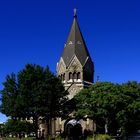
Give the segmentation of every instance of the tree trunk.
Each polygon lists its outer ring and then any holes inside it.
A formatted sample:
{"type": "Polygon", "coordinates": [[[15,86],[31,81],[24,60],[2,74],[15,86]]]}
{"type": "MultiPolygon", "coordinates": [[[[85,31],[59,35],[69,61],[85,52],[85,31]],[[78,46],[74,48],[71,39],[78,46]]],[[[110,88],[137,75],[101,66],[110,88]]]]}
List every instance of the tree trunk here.
{"type": "Polygon", "coordinates": [[[106,117],[105,122],[105,134],[108,134],[108,119],[106,117]]]}
{"type": "Polygon", "coordinates": [[[47,121],[47,134],[50,139],[52,136],[52,119],[50,117],[47,121]]]}
{"type": "Polygon", "coordinates": [[[35,136],[37,140],[38,138],[38,118],[36,117],[34,117],[34,123],[33,121],[35,128],[35,136]]]}
{"type": "MultiPolygon", "coordinates": [[[[93,138],[95,137],[95,132],[96,132],[96,123],[93,121],[93,138]]],[[[94,120],[94,119],[93,119],[94,120]]]]}

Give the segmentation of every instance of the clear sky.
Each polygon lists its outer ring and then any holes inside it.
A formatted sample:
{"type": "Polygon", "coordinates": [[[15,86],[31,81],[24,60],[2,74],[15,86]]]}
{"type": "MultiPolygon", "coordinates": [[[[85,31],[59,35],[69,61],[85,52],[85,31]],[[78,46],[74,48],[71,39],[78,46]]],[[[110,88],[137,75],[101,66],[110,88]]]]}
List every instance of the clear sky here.
{"type": "MultiPolygon", "coordinates": [[[[53,72],[56,73],[56,64],[60,57],[72,23],[73,17],[73,10],[76,6],[77,10],[78,21],[90,53],[95,65],[95,82],[97,78],[98,74],[101,81],[110,81],[116,83],[121,83],[126,82],[129,80],[135,80],[140,82],[140,0],[70,0],[1,0],[0,3],[0,91],[3,87],[2,84],[5,80],[6,75],[13,72],[16,73],[24,68],[25,64],[30,63],[38,64],[45,67],[47,64],[53,72]]],[[[0,122],[6,121],[5,115],[0,114],[0,122]]]]}

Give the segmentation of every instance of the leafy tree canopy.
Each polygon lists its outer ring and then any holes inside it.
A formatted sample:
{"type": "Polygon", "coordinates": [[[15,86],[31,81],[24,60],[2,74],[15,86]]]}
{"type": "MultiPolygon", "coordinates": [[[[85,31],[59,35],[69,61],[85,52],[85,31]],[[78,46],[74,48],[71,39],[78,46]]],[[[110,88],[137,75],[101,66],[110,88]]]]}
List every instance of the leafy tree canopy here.
{"type": "Polygon", "coordinates": [[[128,131],[127,127],[133,124],[135,126],[137,125],[135,124],[140,124],[139,122],[140,118],[139,112],[140,112],[139,108],[140,102],[140,84],[136,82],[129,82],[125,84],[120,85],[118,84],[114,84],[110,82],[97,82],[97,83],[93,85],[89,88],[88,89],[84,89],[77,94],[74,98],[76,105],[76,115],[78,118],[82,118],[86,116],[87,116],[92,119],[96,122],[97,126],[104,128],[104,132],[102,128],[102,132],[109,133],[117,133],[117,129],[122,129],[128,131]],[[135,115],[135,120],[134,118],[135,115]]]}
{"type": "Polygon", "coordinates": [[[4,128],[4,134],[6,135],[7,134],[11,134],[9,133],[16,135],[14,134],[19,134],[23,133],[30,134],[30,133],[36,131],[34,129],[34,125],[31,123],[30,122],[17,120],[10,119],[5,123],[4,128]]]}
{"type": "Polygon", "coordinates": [[[49,69],[49,67],[44,68],[38,65],[27,64],[24,69],[20,71],[16,74],[12,73],[11,75],[7,75],[6,80],[3,84],[4,86],[3,90],[1,92],[2,97],[1,99],[2,103],[0,107],[0,111],[8,116],[10,116],[13,118],[20,118],[33,117],[33,120],[36,125],[36,130],[38,127],[38,120],[41,115],[42,119],[49,120],[55,117],[60,116],[63,108],[63,103],[67,101],[67,92],[65,91],[60,79],[55,76],[49,69]]]}

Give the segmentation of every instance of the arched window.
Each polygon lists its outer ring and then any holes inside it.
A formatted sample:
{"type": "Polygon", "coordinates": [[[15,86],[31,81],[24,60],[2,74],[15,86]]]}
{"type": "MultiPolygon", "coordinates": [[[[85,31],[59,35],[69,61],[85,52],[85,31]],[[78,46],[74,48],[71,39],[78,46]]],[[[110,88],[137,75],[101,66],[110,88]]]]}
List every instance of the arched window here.
{"type": "Polygon", "coordinates": [[[80,79],[81,78],[80,73],[79,71],[77,74],[77,79],[80,79]]]}
{"type": "Polygon", "coordinates": [[[73,74],[73,79],[77,79],[77,75],[75,71],[73,74]]]}
{"type": "Polygon", "coordinates": [[[73,78],[71,71],[69,74],[69,80],[73,78]]]}

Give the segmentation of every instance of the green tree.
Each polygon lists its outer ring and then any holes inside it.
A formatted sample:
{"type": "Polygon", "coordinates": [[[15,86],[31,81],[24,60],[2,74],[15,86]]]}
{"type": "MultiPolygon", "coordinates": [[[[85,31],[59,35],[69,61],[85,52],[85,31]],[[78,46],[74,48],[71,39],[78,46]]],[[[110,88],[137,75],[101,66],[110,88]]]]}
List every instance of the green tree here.
{"type": "Polygon", "coordinates": [[[76,105],[76,116],[80,118],[82,118],[87,115],[89,118],[93,119],[96,123],[97,127],[101,128],[100,131],[101,133],[106,132],[104,133],[116,134],[118,130],[121,130],[121,133],[124,135],[133,130],[138,130],[140,127],[140,98],[140,84],[136,82],[132,81],[121,85],[108,82],[98,82],[92,86],[88,89],[84,89],[81,91],[74,97],[76,105]]]}
{"type": "Polygon", "coordinates": [[[10,119],[5,123],[4,128],[4,133],[5,135],[9,135],[9,134],[13,135],[17,137],[21,137],[21,136],[23,133],[28,135],[29,134],[33,132],[34,132],[34,127],[32,123],[26,121],[22,121],[17,119],[13,120],[14,119],[10,119]]]}
{"type": "Polygon", "coordinates": [[[7,75],[6,78],[6,82],[3,83],[4,89],[1,91],[2,97],[1,99],[2,103],[0,107],[0,111],[4,114],[6,114],[8,116],[15,116],[19,115],[19,112],[17,111],[18,109],[16,105],[16,100],[18,96],[19,92],[18,91],[19,88],[18,87],[16,76],[13,72],[11,75],[7,75]]]}
{"type": "Polygon", "coordinates": [[[126,105],[127,99],[121,94],[119,89],[121,89],[119,85],[108,82],[99,82],[95,84],[88,89],[86,89],[82,91],[78,94],[75,97],[77,108],[77,115],[83,116],[88,115],[88,117],[93,119],[96,123],[98,128],[100,128],[100,132],[103,133],[116,133],[117,129],[119,128],[116,117],[120,110],[122,110],[126,105]],[[117,127],[114,127],[115,126],[117,127]]]}
{"type": "Polygon", "coordinates": [[[118,113],[118,119],[121,127],[125,134],[126,133],[130,133],[135,132],[140,129],[140,112],[139,114],[140,110],[140,83],[138,83],[135,81],[128,81],[128,82],[121,85],[122,94],[126,96],[125,97],[129,99],[127,103],[127,105],[125,109],[121,112],[120,113],[119,115],[118,113]]]}
{"type": "Polygon", "coordinates": [[[60,116],[63,108],[63,103],[66,102],[67,98],[67,92],[65,92],[64,88],[59,78],[58,78],[50,71],[48,67],[44,68],[38,65],[35,65],[27,64],[24,69],[20,71],[17,75],[13,74],[12,75],[8,75],[6,79],[6,82],[4,82],[4,88],[1,92],[2,96],[2,100],[1,111],[2,112],[8,116],[10,116],[13,118],[22,118],[31,117],[33,118],[33,122],[35,126],[36,130],[36,138],[37,136],[37,131],[39,122],[39,118],[44,119],[46,120],[49,128],[47,133],[51,134],[51,123],[52,118],[54,118],[60,116]],[[9,104],[6,103],[8,102],[9,104]]]}

